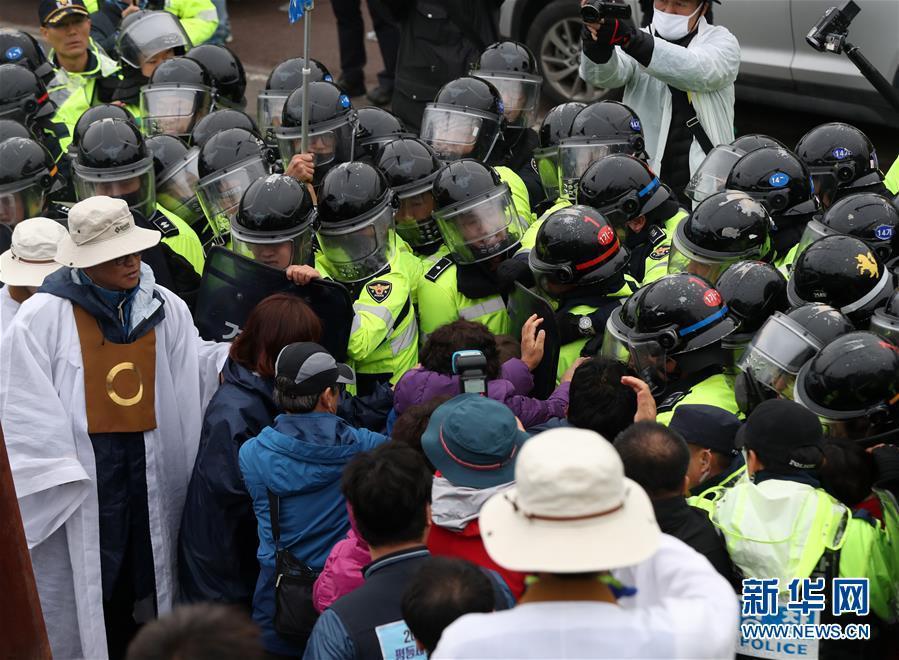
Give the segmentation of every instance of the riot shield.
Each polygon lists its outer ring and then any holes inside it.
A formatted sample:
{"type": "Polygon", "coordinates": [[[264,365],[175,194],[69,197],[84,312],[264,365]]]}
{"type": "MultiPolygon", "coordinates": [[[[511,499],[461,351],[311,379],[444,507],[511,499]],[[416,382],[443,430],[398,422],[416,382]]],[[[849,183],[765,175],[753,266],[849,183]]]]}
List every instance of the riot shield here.
{"type": "Polygon", "coordinates": [[[213,247],[207,257],[195,311],[195,322],[200,334],[204,339],[216,341],[232,341],[240,332],[253,308],[265,298],[276,293],[286,293],[299,296],[313,309],[322,321],[323,329],[321,343],[339,362],[346,359],[347,347],[353,316],[352,301],[348,292],[341,284],[328,280],[315,280],[304,286],[293,285],[285,276],[284,271],[270,267],[220,247],[213,247]]]}
{"type": "Polygon", "coordinates": [[[531,315],[535,314],[544,320],[540,327],[546,334],[543,359],[533,373],[535,385],[530,395],[545,400],[555,389],[561,342],[554,311],[551,305],[543,298],[516,281],[515,287],[508,297],[507,310],[511,320],[513,331],[519,339],[522,326],[531,315]]]}

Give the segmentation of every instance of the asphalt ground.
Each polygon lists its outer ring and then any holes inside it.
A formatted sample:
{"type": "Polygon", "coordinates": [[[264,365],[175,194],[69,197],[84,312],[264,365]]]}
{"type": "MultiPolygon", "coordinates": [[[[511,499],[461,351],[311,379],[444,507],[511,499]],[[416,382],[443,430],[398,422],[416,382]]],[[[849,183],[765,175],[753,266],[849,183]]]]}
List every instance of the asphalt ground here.
{"type": "MultiPolygon", "coordinates": [[[[303,50],[303,23],[289,24],[286,9],[287,0],[230,0],[228,5],[234,41],[229,46],[240,56],[248,75],[248,109],[251,115],[255,113],[255,95],[263,88],[269,72],[279,62],[290,57],[302,56],[303,50]]],[[[738,100],[735,116],[738,135],[756,132],[770,134],[792,147],[808,129],[833,118],[809,112],[803,113],[738,100]]],[[[330,0],[318,0],[312,13],[312,34],[311,55],[325,64],[337,78],[340,69],[336,22],[330,0]]],[[[0,0],[0,24],[25,27],[37,35],[38,29],[36,2],[32,0],[0,0]]],[[[899,128],[858,123],[859,128],[866,132],[876,146],[882,169],[887,170],[899,152],[899,128]]],[[[377,42],[366,40],[365,45],[368,58],[366,69],[366,84],[370,89],[377,85],[376,75],[382,64],[377,42]]],[[[371,21],[362,2],[367,31],[371,31],[371,21]]],[[[365,97],[353,99],[356,106],[367,105],[365,97]]]]}

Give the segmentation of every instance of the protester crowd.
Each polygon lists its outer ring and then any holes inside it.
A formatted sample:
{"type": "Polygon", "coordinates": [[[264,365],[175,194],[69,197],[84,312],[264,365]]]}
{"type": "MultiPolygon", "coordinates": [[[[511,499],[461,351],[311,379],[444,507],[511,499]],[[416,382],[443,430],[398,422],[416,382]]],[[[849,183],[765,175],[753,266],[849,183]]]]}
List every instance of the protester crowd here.
{"type": "Polygon", "coordinates": [[[654,23],[641,30],[618,19],[584,26],[581,75],[599,86],[624,86],[623,102],[564,103],[537,119],[542,81],[533,53],[517,42],[497,41],[467,54],[459,76],[447,65],[439,88],[409,95],[409,54],[427,45],[405,3],[383,2],[401,33],[395,83],[384,75],[374,101],[392,89],[396,113],[352,104],[362,82],[342,76],[340,87],[322,62],[293,57],[275,67],[250,116],[242,63],[226,46],[207,43],[219,24],[210,0],[173,0],[162,10],[41,0],[38,11],[48,52],[23,31],[0,29],[0,417],[49,640],[56,658],[270,658],[769,657],[778,640],[746,638],[747,582],[765,582],[782,608],[827,591],[809,623],[867,623],[870,639],[820,640],[813,657],[888,658],[899,646],[899,447],[899,161],[884,175],[869,137],[849,123],[824,122],[790,148],[771,135],[734,135],[732,99],[740,46],[725,27],[709,25],[707,0],[656,0],[654,23]],[[870,606],[839,616],[830,586],[846,578],[865,579],[870,606]]]}

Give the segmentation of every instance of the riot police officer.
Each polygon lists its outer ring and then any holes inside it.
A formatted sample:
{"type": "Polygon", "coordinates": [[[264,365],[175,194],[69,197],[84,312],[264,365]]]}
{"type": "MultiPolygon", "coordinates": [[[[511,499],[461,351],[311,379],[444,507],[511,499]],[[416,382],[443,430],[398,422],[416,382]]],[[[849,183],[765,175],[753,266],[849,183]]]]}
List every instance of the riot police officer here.
{"type": "MultiPolygon", "coordinates": [[[[302,86],[303,78],[303,69],[307,64],[302,57],[286,59],[274,67],[267,80],[265,87],[257,96],[257,106],[256,121],[261,133],[269,144],[276,146],[272,137],[268,132],[281,124],[281,116],[284,104],[291,93],[302,86]]],[[[329,70],[320,61],[310,58],[309,63],[309,82],[315,82],[324,81],[333,83],[333,78],[329,70]]]]}
{"type": "Polygon", "coordinates": [[[784,144],[772,137],[761,134],[749,134],[736,139],[728,145],[718,145],[708,153],[691,178],[684,191],[685,195],[694,202],[694,206],[711,195],[724,190],[729,174],[738,160],[747,153],[766,147],[787,148],[784,144]]]}
{"type": "Polygon", "coordinates": [[[634,305],[634,326],[625,330],[631,362],[642,379],[651,385],[657,404],[659,423],[668,423],[677,406],[686,403],[697,403],[716,406],[737,415],[738,410],[733,391],[723,372],[727,357],[722,341],[736,330],[737,322],[731,315],[719,292],[700,276],[683,273],[664,277],[646,286],[634,305]]]}
{"type": "Polygon", "coordinates": [[[795,254],[789,254],[798,243],[807,224],[819,208],[818,200],[814,192],[810,174],[804,163],[791,151],[777,147],[763,147],[748,153],[740,158],[731,171],[725,185],[726,189],[744,192],[763,204],[771,216],[773,223],[771,235],[775,253],[775,264],[784,269],[791,264],[795,254]]]}
{"type": "Polygon", "coordinates": [[[71,142],[68,148],[69,153],[73,158],[77,153],[77,149],[80,144],[82,136],[89,126],[95,122],[105,118],[118,119],[130,122],[137,126],[137,122],[134,117],[126,107],[120,105],[103,103],[93,106],[84,111],[74,125],[71,135],[71,142]]]}
{"type": "Polygon", "coordinates": [[[377,164],[386,177],[389,185],[397,195],[398,205],[395,220],[397,233],[411,248],[415,254],[426,258],[429,264],[446,255],[447,250],[442,240],[438,226],[432,215],[435,205],[433,183],[442,165],[432,150],[422,141],[412,138],[400,138],[386,144],[383,148],[377,164]]]}
{"type": "Polygon", "coordinates": [[[574,118],[587,104],[579,102],[569,102],[554,107],[545,115],[538,132],[538,146],[533,152],[534,162],[545,196],[545,201],[535,206],[535,212],[541,220],[552,212],[569,204],[568,200],[561,197],[561,188],[559,178],[559,144],[562,139],[570,136],[571,126],[574,118]]]}
{"type": "Polygon", "coordinates": [[[203,44],[189,50],[187,57],[200,63],[208,71],[215,94],[215,101],[216,107],[224,107],[241,110],[245,109],[246,103],[245,92],[247,83],[245,71],[239,58],[225,46],[214,44],[203,44]]]}
{"type": "Polygon", "coordinates": [[[157,205],[182,219],[186,223],[200,236],[206,228],[206,221],[203,211],[196,194],[196,185],[199,179],[198,170],[199,147],[189,147],[179,138],[169,135],[157,135],[146,139],[146,144],[153,158],[156,187],[157,205]]]}
{"type": "Polygon", "coordinates": [[[227,108],[214,110],[198,121],[191,132],[189,144],[201,148],[210,137],[230,128],[239,128],[254,134],[258,134],[257,126],[254,120],[247,114],[239,110],[227,108]]]}
{"type": "Polygon", "coordinates": [[[47,58],[41,46],[33,36],[26,32],[11,28],[0,28],[0,64],[10,63],[25,67],[32,71],[45,85],[49,85],[55,74],[54,68],[47,58]]]}
{"type": "Polygon", "coordinates": [[[673,237],[668,263],[668,274],[685,272],[699,275],[714,284],[725,269],[732,264],[744,260],[770,260],[773,255],[769,234],[770,216],[762,204],[744,193],[726,191],[709,196],[695,208],[685,220],[678,225],[673,237]]]}
{"type": "Polygon", "coordinates": [[[835,234],[842,234],[854,236],[866,242],[883,262],[888,262],[899,254],[899,211],[888,198],[876,193],[853,193],[841,198],[829,207],[823,215],[812,220],[808,224],[797,248],[797,254],[801,253],[810,244],[822,237],[835,234]]]}
{"type": "Polygon", "coordinates": [[[57,108],[49,98],[46,88],[36,74],[26,67],[13,64],[1,64],[0,69],[0,117],[17,121],[25,126],[38,136],[56,163],[60,160],[70,140],[68,129],[65,125],[52,121],[57,108]]]}
{"type": "Polygon", "coordinates": [[[33,139],[24,137],[10,137],[0,142],[0,248],[4,253],[10,246],[14,226],[27,218],[57,214],[48,212],[50,192],[57,174],[57,167],[50,155],[43,146],[33,139]]]}
{"type": "Polygon", "coordinates": [[[418,362],[418,332],[414,304],[415,289],[420,277],[420,261],[409,252],[396,249],[394,225],[395,196],[382,173],[372,165],[354,162],[341,164],[329,171],[322,183],[314,220],[318,223],[317,236],[321,251],[316,260],[316,270],[324,276],[332,278],[349,287],[353,296],[355,314],[348,346],[348,355],[356,371],[357,394],[370,394],[376,383],[394,383],[418,362]]]}
{"type": "Polygon", "coordinates": [[[161,63],[149,78],[148,84],[141,88],[140,97],[141,129],[145,135],[166,134],[187,138],[197,122],[209,113],[213,102],[212,79],[203,65],[186,57],[179,57],[161,63]]]}
{"type": "Polygon", "coordinates": [[[425,275],[419,287],[419,311],[423,333],[427,334],[442,326],[461,318],[482,323],[495,334],[508,334],[512,328],[503,296],[512,288],[515,277],[507,278],[501,267],[506,262],[528,271],[527,262],[509,259],[519,247],[525,225],[518,214],[509,187],[493,169],[475,160],[463,159],[450,163],[440,171],[433,183],[433,193],[436,203],[434,215],[449,255],[438,260],[425,275]]]}
{"type": "Polygon", "coordinates": [[[630,251],[629,273],[636,281],[646,284],[667,274],[668,262],[672,239],[679,224],[687,215],[668,186],[662,183],[643,161],[626,154],[613,154],[601,158],[588,167],[578,184],[577,203],[595,208],[606,217],[615,229],[619,239],[630,251]]]}
{"type": "Polygon", "coordinates": [[[538,231],[534,248],[528,253],[528,262],[538,289],[555,303],[561,343],[557,376],[559,380],[580,355],[594,355],[599,351],[602,332],[610,315],[637,287],[632,280],[626,282],[626,273],[629,260],[628,249],[622,246],[613,227],[605,217],[590,207],[576,205],[556,211],[548,217],[538,231]]]}
{"type": "Polygon", "coordinates": [[[354,152],[355,160],[362,160],[371,164],[377,164],[381,151],[385,144],[402,137],[414,137],[412,133],[408,132],[398,118],[382,108],[371,106],[358,109],[354,152]]]}

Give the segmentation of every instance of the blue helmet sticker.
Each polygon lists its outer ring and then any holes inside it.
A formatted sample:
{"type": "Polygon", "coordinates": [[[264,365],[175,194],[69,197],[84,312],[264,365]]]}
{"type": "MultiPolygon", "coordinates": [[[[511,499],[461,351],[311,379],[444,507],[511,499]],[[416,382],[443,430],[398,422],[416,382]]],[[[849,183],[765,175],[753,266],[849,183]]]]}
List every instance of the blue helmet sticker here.
{"type": "Polygon", "coordinates": [[[329,74],[325,74],[323,77],[323,80],[329,82],[333,82],[333,76],[329,74]]]}
{"type": "Polygon", "coordinates": [[[887,241],[892,239],[894,234],[894,227],[889,225],[880,225],[875,228],[874,233],[878,240],[887,241]]]}
{"type": "Polygon", "coordinates": [[[847,148],[843,147],[838,147],[833,149],[832,153],[833,157],[839,160],[843,160],[852,156],[853,155],[852,151],[847,148]]]}
{"type": "Polygon", "coordinates": [[[339,102],[342,108],[350,108],[351,104],[350,98],[345,94],[341,94],[339,98],[339,102]]]}
{"type": "Polygon", "coordinates": [[[777,171],[771,174],[768,180],[770,185],[775,188],[782,188],[789,184],[791,178],[786,173],[777,171]]]}
{"type": "Polygon", "coordinates": [[[631,129],[636,132],[642,131],[642,127],[641,123],[639,119],[635,117],[631,118],[629,125],[631,129]]]}
{"type": "Polygon", "coordinates": [[[501,115],[505,113],[505,108],[504,104],[502,100],[498,101],[498,111],[501,115]]]}
{"type": "Polygon", "coordinates": [[[24,52],[22,48],[18,46],[12,46],[6,50],[5,55],[5,59],[9,62],[15,62],[19,60],[24,56],[24,52]]]}

